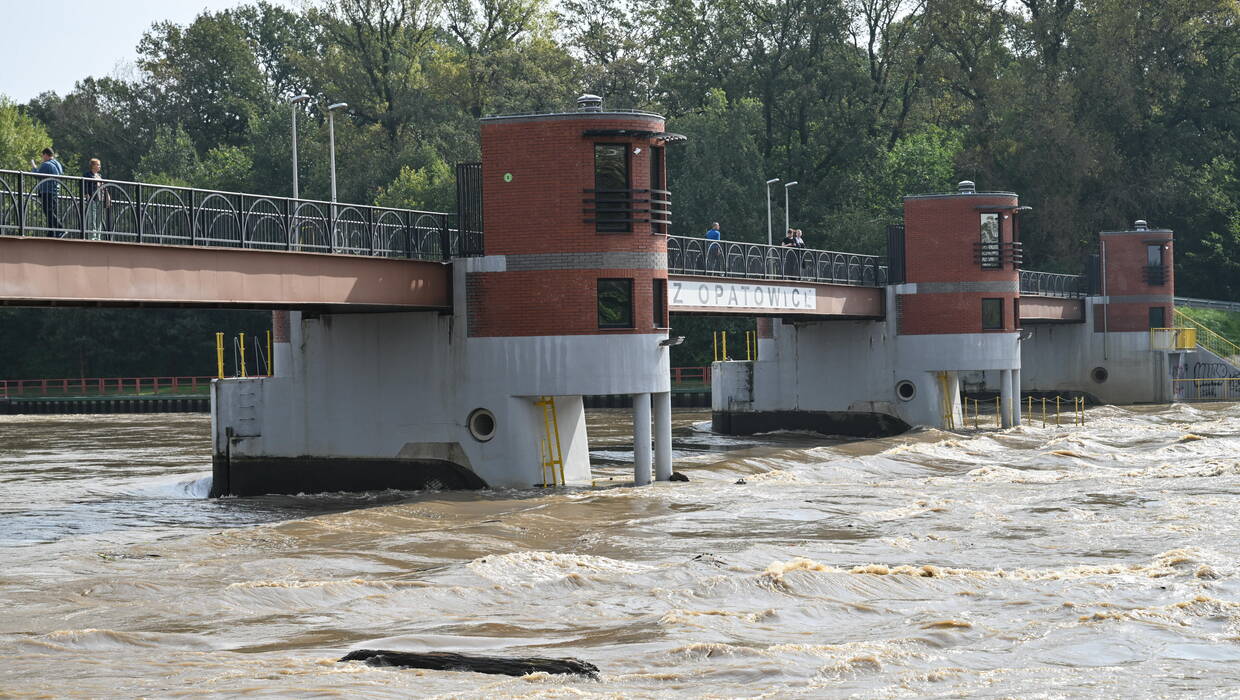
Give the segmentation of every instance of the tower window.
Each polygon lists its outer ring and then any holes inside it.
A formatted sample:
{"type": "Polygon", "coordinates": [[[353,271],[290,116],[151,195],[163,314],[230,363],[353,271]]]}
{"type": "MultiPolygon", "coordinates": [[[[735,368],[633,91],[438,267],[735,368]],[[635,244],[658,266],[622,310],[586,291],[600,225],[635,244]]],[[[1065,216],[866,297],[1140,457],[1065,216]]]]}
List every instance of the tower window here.
{"type": "Polygon", "coordinates": [[[597,298],[598,324],[599,328],[633,328],[633,280],[617,278],[599,278],[597,284],[597,298]]]}
{"type": "Polygon", "coordinates": [[[669,214],[663,213],[667,211],[666,196],[657,191],[666,190],[664,162],[664,147],[650,147],[650,186],[651,190],[650,201],[652,228],[652,233],[659,234],[667,234],[667,229],[666,221],[669,214]]]}
{"type": "Polygon", "coordinates": [[[1000,330],[1004,329],[1003,311],[1003,298],[984,298],[981,300],[982,322],[982,330],[1000,330]]]}
{"type": "Polygon", "coordinates": [[[1155,307],[1149,307],[1149,326],[1151,329],[1156,328],[1166,328],[1166,311],[1164,306],[1157,306],[1155,307]]]}
{"type": "Polygon", "coordinates": [[[656,328],[663,328],[667,327],[666,316],[666,292],[667,280],[662,278],[653,278],[653,308],[652,325],[656,328]]]}
{"type": "Polygon", "coordinates": [[[1000,246],[1000,236],[999,213],[981,213],[980,218],[981,268],[996,269],[1001,267],[1000,246]]]}
{"type": "Polygon", "coordinates": [[[1163,248],[1161,244],[1152,244],[1147,246],[1147,266],[1163,266],[1163,248]]]}
{"type": "Polygon", "coordinates": [[[631,201],[629,163],[629,153],[627,144],[607,143],[598,143],[594,145],[595,155],[595,176],[596,232],[631,232],[631,201]]]}

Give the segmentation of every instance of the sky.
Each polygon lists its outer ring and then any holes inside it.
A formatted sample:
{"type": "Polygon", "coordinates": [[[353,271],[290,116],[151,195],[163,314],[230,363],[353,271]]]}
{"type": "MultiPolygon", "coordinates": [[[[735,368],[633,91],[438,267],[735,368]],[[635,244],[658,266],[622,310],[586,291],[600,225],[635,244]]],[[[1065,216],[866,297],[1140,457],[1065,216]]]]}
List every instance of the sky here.
{"type": "MultiPolygon", "coordinates": [[[[0,28],[0,45],[5,48],[3,66],[0,70],[0,94],[22,104],[48,89],[62,95],[71,91],[76,81],[89,76],[106,76],[136,61],[136,45],[143,34],[154,22],[168,20],[184,24],[205,10],[216,11],[244,4],[242,0],[0,0],[0,11],[4,18],[0,28]],[[36,58],[41,52],[50,52],[46,58],[36,58]]],[[[295,6],[295,2],[277,0],[277,4],[295,6]]]]}

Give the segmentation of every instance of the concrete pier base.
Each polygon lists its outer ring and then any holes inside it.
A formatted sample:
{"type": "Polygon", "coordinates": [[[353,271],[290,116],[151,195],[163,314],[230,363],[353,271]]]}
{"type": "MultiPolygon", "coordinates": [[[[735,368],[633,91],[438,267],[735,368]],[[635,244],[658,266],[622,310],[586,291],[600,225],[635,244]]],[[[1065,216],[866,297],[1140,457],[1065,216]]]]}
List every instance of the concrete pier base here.
{"type": "Polygon", "coordinates": [[[651,482],[652,468],[651,433],[651,397],[650,393],[633,394],[634,450],[634,477],[636,485],[646,485],[651,482]]]}
{"type": "Polygon", "coordinates": [[[671,407],[671,392],[660,392],[653,395],[654,444],[655,442],[654,457],[655,478],[659,481],[669,481],[672,473],[671,407]]]}
{"type": "Polygon", "coordinates": [[[443,489],[485,489],[488,485],[472,471],[451,462],[429,459],[419,460],[297,457],[234,457],[216,454],[213,459],[213,477],[210,497],[355,491],[443,489]]]}
{"type": "Polygon", "coordinates": [[[1023,406],[1021,402],[1021,393],[1020,372],[1019,368],[1012,371],[1013,402],[1014,401],[1012,416],[1014,426],[1021,426],[1023,421],[1022,412],[1023,406]]]}
{"type": "Polygon", "coordinates": [[[1012,370],[1008,369],[1004,369],[1000,371],[1000,403],[1001,425],[1004,428],[1012,427],[1013,389],[1013,383],[1012,370]]]}

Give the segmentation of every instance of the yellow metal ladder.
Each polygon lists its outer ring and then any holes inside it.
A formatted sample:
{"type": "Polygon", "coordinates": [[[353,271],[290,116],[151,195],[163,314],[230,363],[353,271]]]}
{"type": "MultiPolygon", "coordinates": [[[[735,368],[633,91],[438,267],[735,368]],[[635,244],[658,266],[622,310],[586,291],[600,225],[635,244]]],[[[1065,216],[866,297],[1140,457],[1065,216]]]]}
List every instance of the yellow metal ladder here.
{"type": "Polygon", "coordinates": [[[543,408],[544,434],[540,439],[540,461],[542,469],[543,487],[562,485],[566,483],[563,464],[557,412],[554,396],[543,396],[534,404],[543,408]]]}

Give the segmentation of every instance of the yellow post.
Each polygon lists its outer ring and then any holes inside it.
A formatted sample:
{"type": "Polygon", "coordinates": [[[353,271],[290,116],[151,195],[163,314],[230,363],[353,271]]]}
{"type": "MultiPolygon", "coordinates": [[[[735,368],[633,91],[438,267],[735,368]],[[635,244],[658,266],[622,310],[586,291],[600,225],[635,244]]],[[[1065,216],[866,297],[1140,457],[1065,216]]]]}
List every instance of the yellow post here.
{"type": "Polygon", "coordinates": [[[980,413],[979,400],[973,400],[974,406],[975,429],[979,429],[979,417],[980,413]]]}
{"type": "Polygon", "coordinates": [[[557,452],[556,459],[559,470],[559,483],[566,486],[566,481],[562,456],[560,436],[558,429],[558,415],[555,402],[554,397],[550,397],[550,407],[553,430],[557,452]]]}
{"type": "Polygon", "coordinates": [[[719,361],[718,344],[718,331],[712,331],[712,344],[713,356],[715,362],[719,361]]]}
{"type": "Polygon", "coordinates": [[[1055,399],[1056,412],[1055,415],[1055,425],[1058,426],[1060,425],[1060,397],[1057,395],[1055,399]]]}
{"type": "Polygon", "coordinates": [[[727,338],[726,331],[721,331],[722,343],[722,356],[724,361],[727,361],[729,358],[727,348],[727,338]]]}
{"type": "Polygon", "coordinates": [[[272,333],[269,328],[266,332],[267,342],[267,371],[269,377],[274,375],[274,369],[273,365],[274,361],[274,357],[272,351],[272,333]]]}
{"type": "Polygon", "coordinates": [[[1027,397],[1027,409],[1026,413],[1031,417],[1033,416],[1032,406],[1033,406],[1032,402],[1033,398],[1031,395],[1027,397]]]}
{"type": "Polygon", "coordinates": [[[216,335],[217,372],[217,378],[224,379],[224,332],[217,332],[216,335]]]}
{"type": "Polygon", "coordinates": [[[995,400],[995,414],[996,428],[1001,427],[1001,408],[1000,397],[996,395],[995,400]]]}
{"type": "Polygon", "coordinates": [[[244,378],[247,377],[245,354],[245,335],[243,331],[240,335],[240,376],[244,378]]]}
{"type": "Polygon", "coordinates": [[[1047,401],[1046,397],[1043,397],[1042,402],[1042,427],[1046,427],[1047,422],[1046,418],[1047,406],[1047,401]]]}

